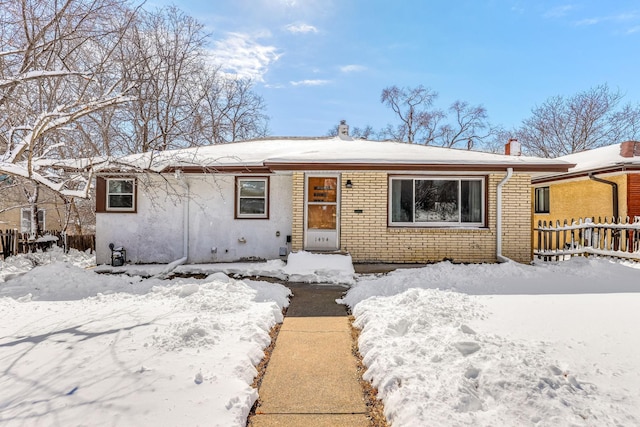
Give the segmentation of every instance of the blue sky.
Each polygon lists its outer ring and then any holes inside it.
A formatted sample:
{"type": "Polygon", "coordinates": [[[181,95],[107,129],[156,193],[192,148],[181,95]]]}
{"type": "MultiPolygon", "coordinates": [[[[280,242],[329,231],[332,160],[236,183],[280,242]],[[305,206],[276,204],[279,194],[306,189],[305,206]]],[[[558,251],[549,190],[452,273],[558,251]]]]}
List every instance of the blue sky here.
{"type": "MultiPolygon", "coordinates": [[[[370,125],[376,130],[395,120],[391,111],[380,103],[380,92],[387,86],[413,87],[421,84],[438,92],[437,107],[446,109],[455,99],[486,107],[491,122],[511,129],[528,116],[533,107],[556,95],[571,95],[603,83],[626,94],[623,102],[640,103],[640,2],[633,0],[556,2],[552,1],[498,0],[425,0],[421,1],[335,0],[177,0],[172,3],[201,21],[212,35],[212,49],[226,71],[252,77],[256,83],[255,90],[266,100],[272,135],[309,136],[323,135],[342,118],[352,126],[370,125]]],[[[145,7],[168,4],[166,0],[150,0],[145,7]]]]}

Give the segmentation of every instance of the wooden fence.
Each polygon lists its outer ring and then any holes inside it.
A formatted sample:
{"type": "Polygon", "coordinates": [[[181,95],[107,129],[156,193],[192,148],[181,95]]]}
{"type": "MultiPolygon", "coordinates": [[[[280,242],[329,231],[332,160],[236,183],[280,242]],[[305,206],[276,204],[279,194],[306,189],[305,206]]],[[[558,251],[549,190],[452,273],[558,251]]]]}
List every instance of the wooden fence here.
{"type": "Polygon", "coordinates": [[[72,248],[81,251],[90,250],[91,254],[95,249],[95,235],[68,235],[59,231],[45,231],[37,238],[31,238],[30,233],[20,233],[17,229],[11,230],[0,230],[0,255],[4,258],[14,255],[25,253],[33,252],[37,250],[45,250],[53,245],[56,245],[63,248],[65,252],[72,248]],[[54,239],[48,236],[53,236],[58,239],[54,239]]]}
{"type": "Polygon", "coordinates": [[[534,254],[537,258],[547,261],[557,261],[567,259],[573,256],[579,256],[594,255],[627,259],[640,260],[640,217],[631,222],[628,217],[624,219],[608,219],[605,216],[604,220],[592,218],[564,220],[563,224],[559,221],[538,221],[538,226],[534,230],[535,245],[534,254]]]}

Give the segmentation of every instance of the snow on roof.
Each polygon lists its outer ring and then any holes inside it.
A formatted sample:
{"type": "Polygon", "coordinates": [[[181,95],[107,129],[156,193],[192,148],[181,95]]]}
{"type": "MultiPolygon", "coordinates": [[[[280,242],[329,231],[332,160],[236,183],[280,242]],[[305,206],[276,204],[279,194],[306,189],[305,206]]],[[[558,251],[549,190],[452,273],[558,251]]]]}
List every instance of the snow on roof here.
{"type": "Polygon", "coordinates": [[[621,154],[621,147],[622,143],[619,143],[558,157],[557,160],[562,160],[576,165],[564,173],[555,173],[539,177],[539,179],[547,179],[553,177],[563,177],[583,174],[587,172],[618,168],[624,166],[633,166],[640,167],[640,156],[630,157],[623,157],[621,154]]]}
{"type": "Polygon", "coordinates": [[[534,170],[541,169],[557,171],[566,171],[571,164],[560,160],[521,156],[515,156],[387,141],[347,140],[336,137],[324,138],[283,138],[263,139],[160,152],[146,153],[128,156],[118,160],[118,164],[161,171],[168,169],[193,166],[213,168],[277,166],[281,169],[287,169],[287,165],[312,164],[353,165],[447,165],[513,167],[523,170],[534,170]]]}

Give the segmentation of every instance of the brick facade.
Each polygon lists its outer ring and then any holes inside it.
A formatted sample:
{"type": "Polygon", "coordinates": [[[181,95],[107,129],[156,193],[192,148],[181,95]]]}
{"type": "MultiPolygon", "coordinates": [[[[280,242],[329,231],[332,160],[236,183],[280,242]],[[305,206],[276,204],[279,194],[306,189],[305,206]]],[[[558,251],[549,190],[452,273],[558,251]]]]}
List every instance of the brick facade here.
{"type": "MultiPolygon", "coordinates": [[[[340,249],[351,254],[355,262],[418,263],[450,259],[456,262],[496,262],[496,187],[505,174],[489,174],[487,181],[487,228],[431,228],[387,227],[389,174],[384,172],[342,172],[340,249]],[[352,180],[353,188],[343,187],[347,180],[352,180]]],[[[529,175],[515,174],[503,188],[503,255],[519,262],[531,262],[531,196],[529,175]]],[[[301,250],[303,246],[304,218],[304,173],[293,173],[293,250],[301,250]]]]}

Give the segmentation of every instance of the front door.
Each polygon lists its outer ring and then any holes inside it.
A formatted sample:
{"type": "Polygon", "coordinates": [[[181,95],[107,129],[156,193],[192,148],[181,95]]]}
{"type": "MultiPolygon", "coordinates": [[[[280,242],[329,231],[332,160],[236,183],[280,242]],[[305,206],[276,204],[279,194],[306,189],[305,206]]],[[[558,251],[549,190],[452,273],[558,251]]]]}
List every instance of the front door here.
{"type": "Polygon", "coordinates": [[[335,250],[339,249],[339,225],[340,221],[339,214],[339,175],[306,175],[305,216],[305,250],[335,250]]]}

